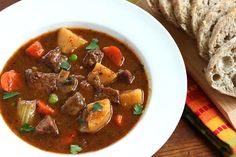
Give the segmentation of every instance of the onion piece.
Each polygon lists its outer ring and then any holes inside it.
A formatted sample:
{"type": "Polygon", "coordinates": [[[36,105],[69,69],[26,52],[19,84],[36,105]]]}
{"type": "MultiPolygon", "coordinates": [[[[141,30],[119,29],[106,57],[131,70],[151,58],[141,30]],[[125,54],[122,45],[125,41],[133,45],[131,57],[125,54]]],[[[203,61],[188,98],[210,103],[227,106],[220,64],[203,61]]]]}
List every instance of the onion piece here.
{"type": "Polygon", "coordinates": [[[19,99],[17,105],[17,113],[20,119],[20,121],[22,125],[25,124],[30,124],[32,120],[34,117],[36,109],[36,105],[37,101],[35,100],[23,100],[19,99]]]}

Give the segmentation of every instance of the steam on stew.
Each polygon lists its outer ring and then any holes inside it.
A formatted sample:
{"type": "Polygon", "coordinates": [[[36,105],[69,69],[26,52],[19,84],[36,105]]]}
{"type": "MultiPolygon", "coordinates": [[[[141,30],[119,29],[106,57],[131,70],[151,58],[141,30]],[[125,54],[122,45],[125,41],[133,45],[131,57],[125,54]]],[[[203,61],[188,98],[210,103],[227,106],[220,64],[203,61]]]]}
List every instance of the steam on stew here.
{"type": "Polygon", "coordinates": [[[70,29],[62,28],[56,31],[44,34],[30,41],[21,47],[10,59],[6,64],[1,75],[1,94],[0,107],[2,115],[9,126],[20,138],[33,145],[43,150],[61,153],[69,153],[76,154],[82,152],[95,151],[103,148],[115,142],[127,134],[138,121],[145,108],[148,95],[148,80],[142,64],[131,50],[119,41],[103,33],[84,29],[70,29]]]}

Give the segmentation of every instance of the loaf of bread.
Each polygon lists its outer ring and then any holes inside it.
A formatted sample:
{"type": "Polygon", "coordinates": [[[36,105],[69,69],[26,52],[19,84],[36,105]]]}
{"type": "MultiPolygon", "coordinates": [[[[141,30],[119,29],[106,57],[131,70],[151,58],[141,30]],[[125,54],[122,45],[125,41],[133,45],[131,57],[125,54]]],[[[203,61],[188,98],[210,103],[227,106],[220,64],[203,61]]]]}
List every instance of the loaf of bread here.
{"type": "Polygon", "coordinates": [[[204,59],[208,61],[210,58],[208,51],[209,51],[208,46],[208,42],[212,34],[212,32],[215,26],[219,19],[220,18],[225,15],[227,15],[225,14],[231,10],[229,9],[235,8],[236,6],[236,0],[227,0],[227,3],[225,0],[220,3],[219,3],[210,9],[206,15],[204,21],[203,19],[201,26],[200,24],[199,29],[197,35],[197,40],[199,51],[200,56],[204,59]]]}
{"type": "Polygon", "coordinates": [[[170,22],[176,26],[178,27],[177,21],[174,14],[173,10],[173,6],[172,5],[171,0],[157,0],[158,2],[159,7],[160,11],[166,19],[166,20],[170,22]]]}
{"type": "Polygon", "coordinates": [[[230,40],[234,37],[236,36],[236,8],[234,8],[228,13],[224,16],[221,17],[216,24],[213,30],[211,37],[210,37],[208,45],[209,49],[209,56],[211,57],[218,52],[217,49],[221,47],[224,44],[230,40]]]}
{"type": "Polygon", "coordinates": [[[192,0],[172,0],[172,3],[174,14],[180,27],[190,35],[192,36],[192,33],[190,27],[191,29],[190,25],[191,21],[190,13],[191,5],[190,1],[192,0]]]}
{"type": "Polygon", "coordinates": [[[206,78],[210,85],[215,89],[224,94],[230,95],[231,96],[236,97],[236,37],[234,37],[226,43],[225,43],[219,48],[218,48],[216,53],[210,60],[208,66],[206,70],[206,78]]]}
{"type": "Polygon", "coordinates": [[[191,19],[192,17],[191,22],[192,30],[195,35],[196,36],[197,36],[198,30],[200,24],[204,18],[206,14],[211,8],[211,7],[215,5],[219,2],[223,0],[192,0],[191,15],[191,19]]]}
{"type": "Polygon", "coordinates": [[[159,0],[159,6],[162,13],[168,20],[177,25],[191,36],[193,35],[196,37],[199,50],[199,54],[204,60],[209,61],[208,65],[205,70],[206,79],[210,86],[217,90],[221,93],[231,96],[236,97],[236,0],[159,0]]]}

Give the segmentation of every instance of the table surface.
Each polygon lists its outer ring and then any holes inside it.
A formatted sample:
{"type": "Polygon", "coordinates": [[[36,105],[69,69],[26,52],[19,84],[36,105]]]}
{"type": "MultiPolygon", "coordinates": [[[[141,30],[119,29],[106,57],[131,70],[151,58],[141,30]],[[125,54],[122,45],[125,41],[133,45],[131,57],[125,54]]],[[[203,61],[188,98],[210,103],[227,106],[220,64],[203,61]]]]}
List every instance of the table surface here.
{"type": "MultiPolygon", "coordinates": [[[[188,157],[192,156],[197,157],[216,157],[220,156],[218,151],[213,147],[211,143],[204,139],[204,137],[191,126],[186,120],[182,118],[179,123],[175,131],[170,138],[166,143],[153,157],[188,157]]],[[[14,3],[18,1],[19,0],[0,0],[0,10],[1,10],[14,3]]]]}

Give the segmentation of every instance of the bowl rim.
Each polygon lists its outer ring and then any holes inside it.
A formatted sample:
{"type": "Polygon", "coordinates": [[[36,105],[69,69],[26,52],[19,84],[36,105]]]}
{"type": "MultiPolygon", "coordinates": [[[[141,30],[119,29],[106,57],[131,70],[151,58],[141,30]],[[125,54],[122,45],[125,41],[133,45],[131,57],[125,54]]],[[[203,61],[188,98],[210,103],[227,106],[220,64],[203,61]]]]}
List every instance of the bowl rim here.
{"type": "MultiPolygon", "coordinates": [[[[144,54],[146,46],[139,45],[142,41],[138,40],[134,40],[134,34],[128,32],[118,27],[114,28],[114,22],[109,22],[110,26],[101,24],[101,21],[90,21],[94,18],[80,22],[74,20],[69,20],[64,17],[56,22],[56,20],[51,24],[48,17],[47,24],[45,23],[33,29],[29,29],[30,34],[23,33],[25,36],[13,44],[18,45],[11,49],[7,46],[3,46],[3,50],[12,54],[17,48],[30,39],[43,33],[54,30],[57,28],[64,26],[71,27],[90,28],[100,32],[104,32],[118,39],[127,45],[135,52],[146,67],[146,71],[150,79],[149,86],[153,89],[149,95],[149,102],[145,111],[146,111],[137,124],[127,135],[117,142],[107,147],[96,152],[80,154],[83,156],[103,156],[117,149],[115,147],[119,147],[117,156],[123,154],[129,155],[134,155],[134,147],[130,145],[130,142],[126,140],[128,138],[133,140],[138,137],[137,134],[130,137],[133,131],[140,132],[141,129],[148,125],[141,125],[148,122],[146,116],[153,117],[148,115],[151,109],[157,109],[150,105],[154,101],[157,93],[155,85],[162,87],[159,83],[153,83],[157,80],[162,80],[153,75],[159,70],[153,69],[154,64],[160,65],[154,62],[150,63],[149,62],[152,58],[152,56],[148,54],[144,54]],[[124,145],[126,142],[132,151],[126,150],[123,153],[120,145],[124,145]]],[[[171,61],[176,63],[180,73],[179,76],[176,72],[177,81],[182,87],[181,91],[179,92],[180,100],[175,101],[181,104],[178,109],[176,107],[172,112],[177,114],[176,116],[172,115],[172,124],[167,127],[163,125],[162,127],[167,129],[165,136],[161,138],[161,142],[157,143],[153,141],[149,142],[155,144],[150,148],[146,148],[146,150],[142,152],[138,152],[137,155],[142,156],[150,156],[158,150],[167,140],[176,127],[182,113],[183,112],[184,102],[186,95],[187,87],[186,72],[182,57],[175,43],[172,38],[162,25],[146,12],[134,5],[128,2],[122,0],[110,2],[109,0],[102,0],[98,2],[94,2],[93,0],[71,0],[71,4],[81,4],[85,5],[92,2],[101,7],[106,9],[110,6],[117,7],[113,13],[114,16],[119,17],[120,15],[115,14],[125,8],[130,10],[125,11],[133,15],[125,20],[134,18],[137,14],[148,23],[150,23],[150,32],[147,31],[148,36],[151,32],[160,35],[170,43],[164,46],[172,47],[169,50],[169,55],[173,57],[171,61]],[[154,26],[159,30],[154,32],[154,26]],[[106,6],[102,5],[106,4],[106,6]]],[[[35,5],[28,1],[21,1],[0,12],[0,19],[6,20],[6,17],[10,17],[13,21],[15,18],[14,12],[22,11],[22,8],[26,9],[27,6],[32,5],[35,7],[36,4],[50,3],[46,0],[41,0],[41,2],[37,1],[35,5]]],[[[26,150],[31,147],[32,149],[31,154],[35,152],[46,155],[44,151],[39,150],[33,146],[24,142],[24,149],[26,150]]],[[[0,127],[5,126],[2,122],[2,116],[0,116],[0,127]]],[[[1,27],[5,30],[8,29],[8,23],[1,27]]],[[[47,152],[47,153],[47,155],[54,156],[59,154],[47,152]]],[[[7,60],[10,55],[5,55],[2,60],[7,60]]],[[[3,68],[3,61],[0,60],[0,67],[3,68]]],[[[64,5],[64,0],[59,1],[60,5],[64,5]]],[[[133,22],[136,24],[141,22],[139,19],[133,22]]],[[[10,34],[10,38],[15,36],[15,32],[10,34]]],[[[51,0],[50,5],[57,1],[58,0],[51,0]]],[[[21,142],[17,142],[18,144],[23,143],[21,139],[16,136],[21,142]]],[[[2,37],[0,37],[0,42],[4,42],[2,37]]],[[[2,32],[0,28],[0,33],[3,33],[6,37],[6,33],[2,32]]],[[[31,24],[30,28],[36,25],[35,24],[31,24]]],[[[136,143],[135,147],[140,148],[136,143]]],[[[119,19],[119,21],[124,21],[124,19],[119,19]]],[[[161,40],[153,37],[153,38],[159,41],[161,40]]],[[[5,131],[11,129],[7,127],[5,131]]],[[[16,140],[16,138],[11,138],[11,140],[16,140]]],[[[148,26],[142,23],[146,28],[148,26]]],[[[0,137],[3,135],[0,131],[0,137]]],[[[74,6],[66,4],[70,7],[74,6]]],[[[19,29],[22,30],[22,25],[19,29]]],[[[142,32],[140,35],[144,35],[142,32]]],[[[159,57],[163,58],[165,57],[161,56],[159,57]]],[[[2,144],[0,141],[0,147],[2,144]]],[[[108,12],[104,12],[103,14],[108,12]]],[[[105,18],[109,18],[109,16],[105,18]]]]}

